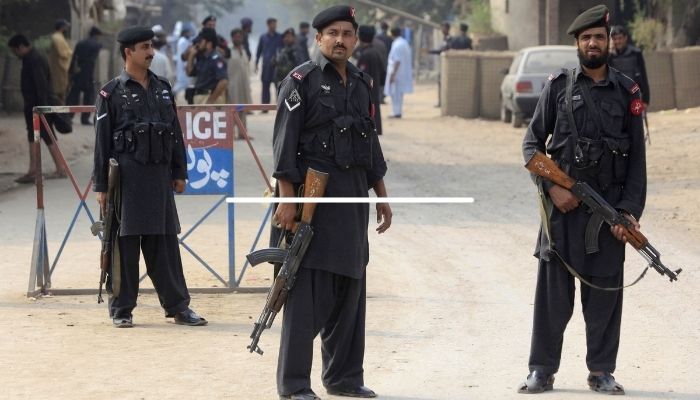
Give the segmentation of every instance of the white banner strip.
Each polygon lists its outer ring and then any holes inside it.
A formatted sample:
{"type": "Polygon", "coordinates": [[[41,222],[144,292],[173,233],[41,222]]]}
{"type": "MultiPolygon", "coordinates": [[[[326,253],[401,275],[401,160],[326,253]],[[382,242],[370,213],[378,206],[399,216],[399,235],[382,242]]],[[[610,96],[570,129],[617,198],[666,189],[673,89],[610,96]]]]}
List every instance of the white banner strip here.
{"type": "Polygon", "coordinates": [[[380,198],[374,197],[333,197],[311,198],[287,197],[282,198],[272,197],[230,197],[226,199],[227,203],[242,204],[260,204],[283,203],[330,203],[334,204],[345,203],[367,203],[371,204],[382,203],[399,204],[397,203],[412,204],[468,204],[476,202],[473,197],[384,197],[380,198]]]}

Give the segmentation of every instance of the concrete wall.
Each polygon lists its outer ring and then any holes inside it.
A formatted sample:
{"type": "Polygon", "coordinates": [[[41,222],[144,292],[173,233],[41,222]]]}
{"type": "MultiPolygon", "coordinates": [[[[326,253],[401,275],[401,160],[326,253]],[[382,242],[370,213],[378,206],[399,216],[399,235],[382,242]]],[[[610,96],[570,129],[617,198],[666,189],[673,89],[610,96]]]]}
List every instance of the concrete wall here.
{"type": "MultiPolygon", "coordinates": [[[[675,83],[675,99],[677,108],[687,108],[700,106],[700,67],[700,46],[693,46],[680,49],[674,49],[672,52],[673,70],[673,75],[675,83]]],[[[654,97],[654,92],[651,92],[653,102],[654,97]]]]}
{"type": "Polygon", "coordinates": [[[490,0],[492,21],[492,25],[495,30],[504,34],[508,37],[509,50],[518,50],[525,47],[534,46],[539,44],[539,23],[540,19],[538,9],[538,0],[490,0]]]}
{"type": "Polygon", "coordinates": [[[651,96],[649,111],[655,111],[676,108],[675,93],[675,86],[673,69],[672,54],[671,50],[665,50],[653,52],[645,52],[644,55],[651,96]]]}
{"type": "Polygon", "coordinates": [[[478,118],[497,119],[500,115],[500,85],[503,78],[502,69],[510,67],[513,57],[513,53],[505,52],[451,51],[442,54],[441,63],[442,67],[441,84],[441,114],[448,116],[457,116],[465,118],[478,118]]]}

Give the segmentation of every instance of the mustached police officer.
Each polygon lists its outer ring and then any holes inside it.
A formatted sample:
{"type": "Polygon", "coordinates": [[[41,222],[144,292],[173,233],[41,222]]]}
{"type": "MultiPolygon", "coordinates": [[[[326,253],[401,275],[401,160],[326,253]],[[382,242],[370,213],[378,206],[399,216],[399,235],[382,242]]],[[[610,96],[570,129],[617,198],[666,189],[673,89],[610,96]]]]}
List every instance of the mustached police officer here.
{"type": "MultiPolygon", "coordinates": [[[[387,195],[383,179],[386,167],[373,120],[375,106],[371,94],[374,80],[348,61],[357,42],[357,26],[353,7],[335,6],[321,12],[314,19],[312,25],[317,30],[316,43],[320,51],[317,58],[294,69],[281,83],[273,138],[274,156],[274,175],[278,180],[280,197],[293,197],[303,181],[308,167],[330,174],[325,195],[329,197],[368,197],[368,189],[373,189],[379,198],[387,195]]],[[[376,397],[375,393],[364,386],[363,366],[365,335],[366,270],[369,258],[368,237],[369,204],[318,204],[313,220],[314,236],[303,259],[293,288],[285,305],[277,374],[277,389],[281,399],[313,400],[318,398],[311,389],[310,374],[312,366],[314,338],[320,334],[322,342],[322,382],[329,394],[357,397],[376,397]]],[[[292,204],[279,204],[273,219],[283,229],[292,230],[297,207],[292,204]]],[[[391,224],[391,207],[384,202],[376,205],[379,234],[385,232],[391,224]]]]}
{"type": "Polygon", "coordinates": [[[204,325],[208,322],[189,308],[190,298],[183,273],[177,235],[180,229],[173,191],[180,193],[184,191],[187,174],[183,137],[177,117],[173,93],[167,80],[152,73],[149,69],[154,53],[152,45],[153,31],[147,28],[133,27],[121,31],[117,37],[125,67],[121,74],[106,84],[99,92],[96,104],[96,138],[94,162],[94,190],[101,208],[105,209],[109,158],[117,158],[120,170],[121,209],[117,210],[121,222],[117,242],[121,262],[120,271],[112,271],[107,285],[119,285],[118,289],[112,286],[109,308],[115,327],[132,327],[132,310],[136,307],[139,279],[139,254],[143,253],[148,275],[152,281],[166,316],[183,325],[204,325]]]}
{"type": "MultiPolygon", "coordinates": [[[[524,139],[523,150],[525,161],[529,161],[536,151],[545,152],[571,176],[590,185],[610,204],[627,215],[636,227],[645,205],[646,187],[645,150],[641,116],[643,109],[639,85],[607,64],[608,44],[608,9],[602,5],[587,10],[576,18],[567,31],[574,36],[580,62],[579,67],[553,77],[543,91],[524,139]]],[[[581,302],[586,326],[588,385],[591,390],[611,394],[624,394],[624,389],[613,377],[619,345],[623,291],[609,289],[622,286],[626,239],[620,226],[609,227],[590,213],[569,190],[539,178],[535,179],[543,201],[544,216],[536,255],[539,262],[529,366],[530,374],[518,390],[522,393],[539,393],[553,388],[554,375],[559,369],[564,332],[574,309],[574,272],[581,278],[581,302]]]]}

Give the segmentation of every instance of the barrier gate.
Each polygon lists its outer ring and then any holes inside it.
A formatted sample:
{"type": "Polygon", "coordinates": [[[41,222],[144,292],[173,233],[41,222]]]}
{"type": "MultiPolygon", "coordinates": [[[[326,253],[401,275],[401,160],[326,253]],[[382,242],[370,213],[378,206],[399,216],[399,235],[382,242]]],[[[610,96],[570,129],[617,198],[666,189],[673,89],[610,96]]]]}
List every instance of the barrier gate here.
{"type": "MultiPolygon", "coordinates": [[[[221,104],[217,105],[186,105],[177,107],[178,118],[182,128],[187,155],[188,171],[195,170],[202,176],[195,179],[190,175],[184,195],[216,195],[221,197],[187,231],[180,234],[178,243],[189,253],[213,276],[221,283],[224,287],[202,288],[187,288],[192,293],[267,292],[267,287],[242,287],[241,282],[249,265],[247,259],[236,276],[235,259],[235,215],[234,204],[227,204],[228,214],[228,277],[222,277],[187,244],[186,240],[209,216],[225,202],[226,198],[234,196],[234,157],[232,128],[234,123],[243,136],[256,163],[266,188],[272,193],[271,185],[238,112],[277,110],[276,106],[267,104],[221,104]]],[[[34,297],[45,294],[71,295],[97,293],[97,289],[63,289],[51,287],[51,278],[81,212],[86,214],[90,223],[94,223],[95,219],[86,203],[92,184],[91,178],[85,187],[80,186],[55,139],[52,129],[45,116],[51,113],[68,113],[95,112],[94,106],[40,106],[33,109],[33,123],[34,139],[31,147],[35,155],[37,212],[27,297],[34,297]],[[49,261],[45,219],[40,130],[41,125],[50,133],[51,140],[58,150],[60,165],[66,172],[78,199],[77,207],[55,258],[49,261]]],[[[271,213],[272,206],[268,206],[251,247],[251,251],[256,248],[271,213]]],[[[153,289],[140,289],[141,292],[153,292],[153,289]]],[[[143,273],[141,281],[147,276],[143,273]]]]}

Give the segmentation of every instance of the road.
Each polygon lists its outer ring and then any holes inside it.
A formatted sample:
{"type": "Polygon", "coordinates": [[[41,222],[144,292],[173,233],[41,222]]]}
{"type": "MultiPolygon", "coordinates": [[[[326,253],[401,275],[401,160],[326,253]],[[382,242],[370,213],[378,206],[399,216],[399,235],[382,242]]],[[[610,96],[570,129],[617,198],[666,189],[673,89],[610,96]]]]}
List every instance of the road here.
{"type": "MultiPolygon", "coordinates": [[[[537,261],[532,256],[538,224],[535,189],[522,165],[520,144],[524,131],[499,122],[441,117],[434,104],[435,87],[419,85],[416,93],[406,98],[405,118],[387,121],[381,141],[389,168],[386,182],[391,196],[473,196],[475,204],[394,204],[394,224],[385,235],[370,234],[371,256],[368,268],[367,343],[364,382],[384,399],[517,399],[516,386],[526,377],[537,261]]],[[[279,338],[279,323],[262,337],[263,356],[247,353],[248,335],[265,299],[264,293],[193,294],[192,307],[211,322],[204,328],[182,327],[166,322],[154,294],[142,294],[134,314],[135,329],[113,330],[104,305],[97,305],[94,296],[56,296],[33,299],[25,298],[36,214],[33,187],[23,185],[0,194],[0,340],[3,398],[137,399],[210,398],[251,399],[276,398],[274,379],[279,338]]],[[[649,114],[653,144],[648,150],[649,194],[642,227],[669,266],[685,268],[678,282],[670,283],[652,271],[640,284],[626,291],[617,379],[627,388],[628,398],[699,399],[700,289],[695,265],[700,257],[700,207],[697,199],[700,195],[700,109],[649,114]]],[[[88,219],[81,215],[53,275],[54,288],[95,288],[99,244],[88,232],[88,219]]],[[[578,306],[566,334],[561,369],[549,398],[583,399],[595,397],[586,386],[584,322],[578,306]]],[[[77,206],[75,193],[67,181],[46,181],[46,213],[49,253],[54,258],[77,206]]],[[[225,210],[216,211],[188,241],[220,274],[226,274],[227,248],[225,210]]],[[[251,244],[265,209],[257,204],[236,207],[236,253],[237,269],[251,244]]],[[[264,186],[246,146],[236,148],[236,193],[241,196],[260,196],[264,186]]],[[[82,128],[63,143],[71,147],[69,161],[84,185],[91,171],[91,131],[82,128]]],[[[249,117],[254,147],[270,171],[272,114],[249,117]]],[[[177,198],[184,229],[189,228],[217,199],[209,197],[177,198]]],[[[182,253],[189,287],[210,287],[221,285],[190,256],[182,253]]],[[[269,267],[247,272],[242,282],[247,288],[270,285],[269,267]]],[[[628,280],[645,266],[641,258],[629,250],[626,269],[628,280]]],[[[317,346],[312,380],[314,390],[327,399],[320,381],[320,351],[317,346]]],[[[94,198],[88,200],[94,212],[94,198]]]]}

